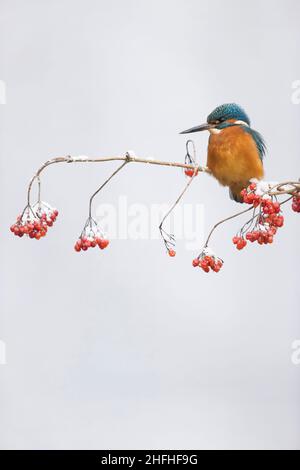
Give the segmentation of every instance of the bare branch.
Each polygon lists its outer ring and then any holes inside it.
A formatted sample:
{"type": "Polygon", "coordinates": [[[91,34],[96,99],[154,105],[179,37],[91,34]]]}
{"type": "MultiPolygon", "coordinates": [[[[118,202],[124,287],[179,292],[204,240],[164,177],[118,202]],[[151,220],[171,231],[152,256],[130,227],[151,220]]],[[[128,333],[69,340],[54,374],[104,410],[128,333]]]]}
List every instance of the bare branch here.
{"type": "MultiPolygon", "coordinates": [[[[163,228],[163,224],[181,200],[191,184],[198,172],[212,173],[209,168],[197,165],[195,147],[193,141],[187,141],[186,146],[187,152],[184,163],[158,160],[137,157],[128,151],[125,155],[117,156],[93,158],[85,156],[66,156],[56,157],[45,162],[37,171],[29,182],[27,194],[27,205],[15,224],[11,228],[15,235],[22,236],[26,233],[31,238],[39,238],[45,235],[48,226],[52,226],[59,212],[42,202],[44,212],[41,214],[30,204],[31,192],[34,182],[37,181],[38,187],[38,207],[41,207],[41,174],[48,166],[58,163],[99,163],[121,161],[120,165],[91,196],[89,202],[89,217],[84,228],[84,232],[88,228],[92,230],[97,224],[92,217],[92,205],[95,197],[127,163],[139,163],[184,169],[189,180],[174,203],[163,217],[159,227],[160,233],[170,256],[175,256],[175,251],[169,248],[175,245],[174,235],[167,233],[163,228]],[[193,145],[193,156],[189,151],[189,145],[193,145]]],[[[261,244],[273,243],[273,237],[279,228],[284,225],[284,219],[280,206],[293,199],[292,209],[296,212],[300,212],[300,181],[287,181],[279,183],[273,183],[251,180],[248,187],[242,190],[242,200],[247,204],[251,204],[247,208],[221,220],[214,225],[208,236],[202,252],[193,262],[194,267],[199,266],[207,273],[210,269],[218,272],[223,264],[222,260],[214,255],[208,246],[210,240],[215,230],[221,225],[248,212],[253,211],[252,216],[242,227],[238,236],[233,237],[233,242],[239,250],[247,245],[247,240],[261,244]],[[286,199],[281,202],[277,201],[277,196],[288,195],[286,199]]],[[[99,245],[102,250],[107,246],[109,240],[99,239],[103,243],[99,245]]],[[[75,246],[76,251],[87,250],[87,245],[80,246],[75,246]]],[[[101,234],[98,226],[96,232],[101,234]]],[[[90,243],[94,247],[95,243],[90,243]]]]}
{"type": "Polygon", "coordinates": [[[49,166],[58,163],[101,163],[113,161],[120,161],[136,163],[140,163],[154,165],[164,166],[177,168],[190,169],[194,170],[198,172],[203,172],[210,173],[210,171],[207,167],[197,166],[190,164],[186,164],[179,162],[172,162],[156,160],[153,159],[139,158],[135,156],[131,153],[127,153],[123,156],[117,156],[96,158],[92,158],[85,156],[79,156],[75,157],[69,156],[56,157],[44,163],[37,171],[30,180],[28,188],[27,195],[28,204],[30,204],[30,198],[32,186],[35,180],[39,178],[42,172],[49,166]]]}

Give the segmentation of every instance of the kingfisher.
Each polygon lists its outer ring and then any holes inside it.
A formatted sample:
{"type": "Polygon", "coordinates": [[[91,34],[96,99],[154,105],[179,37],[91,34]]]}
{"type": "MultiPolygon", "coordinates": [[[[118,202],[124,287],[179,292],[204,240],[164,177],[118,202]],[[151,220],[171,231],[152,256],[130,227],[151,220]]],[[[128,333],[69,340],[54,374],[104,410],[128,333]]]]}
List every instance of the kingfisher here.
{"type": "Polygon", "coordinates": [[[229,103],[219,106],[210,113],[205,124],[200,125],[181,132],[181,134],[187,134],[207,130],[210,134],[208,145],[207,160],[207,166],[212,175],[218,180],[221,185],[229,187],[230,197],[237,202],[242,202],[241,191],[248,186],[250,180],[254,178],[261,180],[264,174],[263,161],[266,151],[266,145],[262,135],[251,127],[250,119],[242,107],[234,103],[229,103]]]}

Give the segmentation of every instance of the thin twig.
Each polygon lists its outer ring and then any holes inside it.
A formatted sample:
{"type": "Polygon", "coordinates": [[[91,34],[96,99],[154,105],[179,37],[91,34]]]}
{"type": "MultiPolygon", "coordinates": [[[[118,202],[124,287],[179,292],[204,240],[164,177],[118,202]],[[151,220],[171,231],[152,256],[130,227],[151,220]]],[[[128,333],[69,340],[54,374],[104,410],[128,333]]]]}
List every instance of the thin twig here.
{"type": "Polygon", "coordinates": [[[173,235],[169,234],[163,230],[162,226],[167,218],[175,208],[180,201],[187,190],[191,184],[197,174],[197,171],[194,166],[194,172],[193,176],[191,176],[188,182],[174,203],[164,216],[160,223],[159,228],[160,232],[166,247],[167,249],[167,243],[163,233],[165,233],[171,241],[171,243],[174,247],[174,243],[173,243],[175,239],[173,235]]]}
{"type": "Polygon", "coordinates": [[[251,207],[248,208],[235,214],[224,219],[215,224],[211,230],[209,234],[205,244],[204,247],[205,248],[207,247],[210,239],[213,233],[219,225],[220,225],[226,222],[243,214],[253,209],[252,205],[251,207]]]}
{"type": "Polygon", "coordinates": [[[126,159],[112,174],[111,174],[109,178],[107,178],[103,184],[96,190],[90,198],[89,203],[89,216],[91,219],[92,213],[92,204],[93,200],[95,197],[106,185],[119,171],[121,171],[128,162],[126,159]]]}

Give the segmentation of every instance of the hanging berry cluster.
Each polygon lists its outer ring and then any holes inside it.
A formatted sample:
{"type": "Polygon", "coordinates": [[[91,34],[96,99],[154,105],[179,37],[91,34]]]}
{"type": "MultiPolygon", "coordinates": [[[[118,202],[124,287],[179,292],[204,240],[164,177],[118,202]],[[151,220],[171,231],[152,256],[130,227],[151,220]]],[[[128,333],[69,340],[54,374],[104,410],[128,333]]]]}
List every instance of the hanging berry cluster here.
{"type": "Polygon", "coordinates": [[[193,267],[200,267],[203,271],[207,273],[211,271],[215,272],[219,272],[222,267],[224,262],[213,253],[209,250],[206,247],[198,257],[194,259],[192,263],[193,267]]]}
{"type": "Polygon", "coordinates": [[[256,183],[251,183],[248,188],[242,190],[241,195],[245,203],[253,205],[254,211],[252,218],[245,224],[237,235],[233,239],[234,244],[238,250],[242,250],[247,245],[247,241],[256,242],[261,245],[273,243],[273,241],[278,229],[284,225],[284,218],[281,210],[281,206],[274,196],[267,194],[260,195],[257,191],[260,192],[256,183]]]}
{"type": "Polygon", "coordinates": [[[15,236],[22,237],[25,235],[32,239],[36,239],[38,240],[46,235],[48,230],[48,227],[52,227],[58,215],[57,209],[53,208],[48,204],[44,202],[37,202],[33,207],[29,205],[26,206],[21,215],[18,216],[16,223],[11,226],[10,229],[15,236]]]}
{"type": "Polygon", "coordinates": [[[109,244],[109,240],[105,237],[102,231],[98,225],[95,219],[89,217],[80,236],[76,242],[74,248],[76,252],[86,251],[90,248],[94,248],[98,246],[102,250],[106,248],[109,244]]]}

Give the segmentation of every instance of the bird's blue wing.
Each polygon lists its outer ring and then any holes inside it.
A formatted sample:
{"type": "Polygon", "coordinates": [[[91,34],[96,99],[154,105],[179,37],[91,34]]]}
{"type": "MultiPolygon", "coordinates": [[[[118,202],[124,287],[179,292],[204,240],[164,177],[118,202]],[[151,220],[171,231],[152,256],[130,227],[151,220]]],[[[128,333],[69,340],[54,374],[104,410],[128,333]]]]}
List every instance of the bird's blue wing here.
{"type": "Polygon", "coordinates": [[[254,140],[256,144],[259,155],[262,161],[266,153],[266,144],[261,134],[258,132],[249,127],[243,126],[244,130],[250,134],[254,140]]]}

